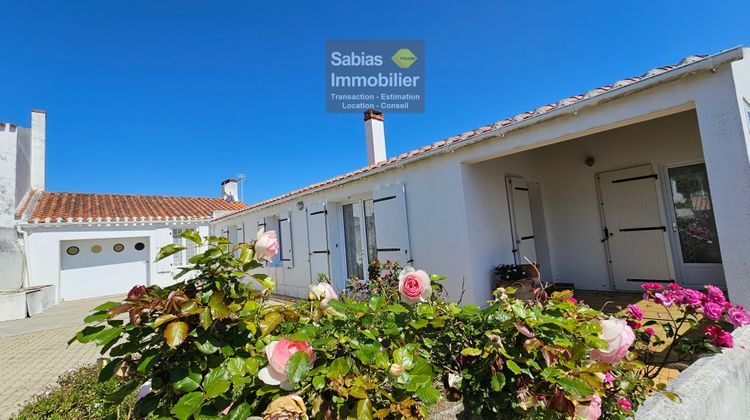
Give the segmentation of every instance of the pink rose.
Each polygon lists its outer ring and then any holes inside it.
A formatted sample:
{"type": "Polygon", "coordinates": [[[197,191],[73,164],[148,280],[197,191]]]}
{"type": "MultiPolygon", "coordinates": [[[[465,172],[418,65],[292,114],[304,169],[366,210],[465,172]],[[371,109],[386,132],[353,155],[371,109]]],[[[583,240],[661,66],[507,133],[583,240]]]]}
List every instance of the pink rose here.
{"type": "Polygon", "coordinates": [[[722,317],[723,311],[723,307],[713,302],[708,302],[704,304],[704,305],[701,311],[706,317],[710,319],[715,321],[722,317]]]}
{"type": "Polygon", "coordinates": [[[613,318],[599,321],[602,331],[598,336],[608,344],[608,348],[603,350],[601,349],[594,349],[591,353],[591,359],[600,362],[611,364],[615,363],[624,357],[635,340],[635,335],[632,329],[625,320],[613,318]]]}
{"type": "Polygon", "coordinates": [[[644,329],[645,330],[643,331],[651,337],[653,337],[655,335],[655,331],[650,327],[648,327],[644,329]]]}
{"type": "Polygon", "coordinates": [[[312,348],[307,342],[299,341],[295,341],[284,338],[278,341],[274,341],[268,344],[265,348],[266,354],[269,364],[258,372],[258,377],[265,383],[271,385],[280,385],[282,389],[291,390],[292,386],[288,381],[288,377],[285,369],[288,362],[292,355],[299,351],[303,351],[308,354],[310,367],[313,365],[314,355],[312,348]]]}
{"type": "Polygon", "coordinates": [[[632,304],[628,304],[630,305],[627,305],[628,311],[632,317],[636,320],[640,321],[644,318],[644,314],[641,309],[637,306],[632,304]]]}
{"type": "Polygon", "coordinates": [[[750,324],[750,313],[741,306],[734,306],[729,309],[727,315],[726,320],[730,323],[737,328],[745,325],[750,324]]]}
{"type": "Polygon", "coordinates": [[[413,304],[429,298],[432,294],[430,278],[424,270],[416,270],[412,267],[405,267],[399,275],[399,291],[403,302],[413,304]]]}
{"type": "Polygon", "coordinates": [[[612,384],[614,383],[614,378],[610,372],[608,371],[604,373],[604,378],[603,382],[605,383],[612,384]]]}
{"type": "Polygon", "coordinates": [[[704,297],[703,293],[696,290],[690,289],[681,289],[670,292],[671,299],[677,304],[684,305],[696,306],[700,305],[704,297]]]}
{"type": "Polygon", "coordinates": [[[320,299],[323,306],[327,306],[328,302],[332,299],[338,300],[338,296],[330,284],[326,282],[320,282],[316,285],[310,285],[311,295],[316,299],[320,299]]]}
{"type": "Polygon", "coordinates": [[[587,401],[579,401],[575,408],[575,413],[577,418],[582,418],[588,420],[597,420],[601,415],[601,398],[595,394],[587,401]],[[582,404],[579,402],[588,402],[588,404],[582,404]]]}
{"type": "Polygon", "coordinates": [[[628,411],[632,411],[632,405],[630,401],[626,398],[623,397],[623,398],[618,399],[617,404],[621,407],[628,411]]]}
{"type": "Polygon", "coordinates": [[[258,260],[271,261],[277,255],[279,248],[276,232],[272,231],[265,232],[262,228],[257,234],[257,238],[255,244],[255,253],[258,260]]]}
{"type": "Polygon", "coordinates": [[[646,291],[660,291],[664,289],[664,288],[661,284],[655,283],[644,283],[640,286],[646,291]]]}
{"type": "Polygon", "coordinates": [[[712,344],[719,347],[732,348],[733,346],[733,336],[729,332],[724,330],[719,327],[715,326],[708,326],[710,327],[705,327],[704,331],[709,337],[712,344]]]}
{"type": "Polygon", "coordinates": [[[709,285],[706,288],[706,299],[708,302],[712,302],[722,306],[726,303],[726,298],[722,290],[715,286],[709,285]]]}

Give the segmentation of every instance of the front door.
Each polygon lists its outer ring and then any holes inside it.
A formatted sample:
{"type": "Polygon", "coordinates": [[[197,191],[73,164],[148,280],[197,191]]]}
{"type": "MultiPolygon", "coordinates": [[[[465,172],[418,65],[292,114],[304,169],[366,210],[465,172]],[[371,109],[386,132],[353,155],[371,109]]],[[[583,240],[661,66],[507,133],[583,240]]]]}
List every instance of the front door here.
{"type": "Polygon", "coordinates": [[[640,285],[645,282],[672,282],[669,258],[667,230],[663,220],[659,203],[658,188],[658,176],[649,165],[601,173],[597,175],[604,228],[603,241],[606,245],[611,274],[614,287],[620,290],[640,290],[640,285]]]}
{"type": "Polygon", "coordinates": [[[373,201],[369,199],[354,202],[342,205],[346,269],[347,278],[357,278],[363,280],[367,280],[367,268],[368,264],[377,258],[377,246],[375,238],[375,230],[373,201]]]}
{"type": "Polygon", "coordinates": [[[699,287],[709,284],[720,286],[725,284],[718,234],[716,228],[706,168],[704,162],[686,165],[674,166],[665,168],[668,185],[669,207],[671,219],[671,231],[674,247],[673,257],[676,262],[677,281],[683,284],[694,287],[699,287]]]}

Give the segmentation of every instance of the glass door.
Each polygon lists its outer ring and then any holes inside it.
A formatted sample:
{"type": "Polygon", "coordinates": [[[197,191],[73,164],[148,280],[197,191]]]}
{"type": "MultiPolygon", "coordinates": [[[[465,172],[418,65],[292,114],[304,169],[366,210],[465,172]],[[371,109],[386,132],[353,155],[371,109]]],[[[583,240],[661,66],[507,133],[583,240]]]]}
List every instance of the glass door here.
{"type": "Polygon", "coordinates": [[[686,285],[701,286],[708,284],[721,285],[725,284],[718,237],[705,164],[698,163],[688,165],[668,167],[666,170],[669,187],[672,223],[672,232],[678,282],[686,285]]]}
{"type": "Polygon", "coordinates": [[[343,204],[342,208],[343,218],[346,271],[347,278],[351,278],[356,277],[363,280],[367,280],[367,267],[369,263],[377,258],[377,246],[375,238],[374,213],[372,199],[343,204]]]}

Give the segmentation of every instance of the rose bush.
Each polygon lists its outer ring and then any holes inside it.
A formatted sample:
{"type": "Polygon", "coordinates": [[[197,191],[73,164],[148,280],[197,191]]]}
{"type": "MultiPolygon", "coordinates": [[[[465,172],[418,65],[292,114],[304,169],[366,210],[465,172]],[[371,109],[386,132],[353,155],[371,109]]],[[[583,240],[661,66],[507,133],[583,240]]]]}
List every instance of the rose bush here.
{"type": "MultiPolygon", "coordinates": [[[[453,303],[442,300],[442,277],[390,262],[370,264],[370,283],[339,296],[326,281],[313,285],[307,301],[279,305],[269,299],[274,283],[270,277],[254,271],[278,252],[275,232],[261,232],[253,243],[232,245],[224,238],[202,238],[190,231],[180,236],[208,249],[188,260],[193,266],[179,272],[186,280],[164,288],[136,286],[123,301],[101,305],[85,321],[95,324],[84,328],[73,340],[96,343],[113,359],[99,374],[103,381],[122,368],[129,380],[111,396],[114,402],[142,387],[135,412],[138,416],[246,419],[249,415],[270,418],[421,418],[429,415],[431,405],[442,399],[462,402],[468,411],[487,418],[600,418],[626,418],[654,389],[653,377],[642,374],[644,351],[632,352],[633,341],[653,340],[654,333],[638,307],[629,308],[624,319],[610,317],[575,300],[571,291],[539,294],[532,302],[515,299],[513,289],[499,289],[486,307],[453,303]]],[[[700,296],[683,291],[648,286],[647,297],[672,306],[700,302],[691,315],[702,318],[708,303],[720,304],[723,295],[710,290],[700,296]]],[[[750,318],[744,309],[723,303],[720,322],[744,325],[750,318]]],[[[728,344],[728,338],[720,331],[709,330],[703,344],[719,346],[728,344]]],[[[171,244],[160,251],[160,259],[185,249],[171,244]]]]}

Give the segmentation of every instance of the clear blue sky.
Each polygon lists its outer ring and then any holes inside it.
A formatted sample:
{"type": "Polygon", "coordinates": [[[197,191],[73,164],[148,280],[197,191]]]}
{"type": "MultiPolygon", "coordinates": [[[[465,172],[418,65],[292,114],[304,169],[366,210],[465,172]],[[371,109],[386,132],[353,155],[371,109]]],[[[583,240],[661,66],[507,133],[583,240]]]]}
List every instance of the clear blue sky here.
{"type": "Polygon", "coordinates": [[[687,55],[714,52],[750,42],[750,2],[612,2],[498,2],[210,1],[2,1],[0,88],[0,120],[29,126],[29,110],[40,107],[48,112],[47,189],[63,191],[217,196],[221,180],[242,171],[249,176],[245,201],[254,202],[366,165],[362,117],[358,114],[329,114],[325,112],[325,41],[329,39],[424,39],[426,43],[426,113],[386,115],[386,142],[391,156],[509,116],[662,65],[674,63],[687,55]]]}

